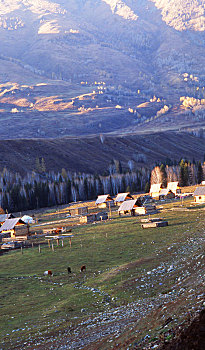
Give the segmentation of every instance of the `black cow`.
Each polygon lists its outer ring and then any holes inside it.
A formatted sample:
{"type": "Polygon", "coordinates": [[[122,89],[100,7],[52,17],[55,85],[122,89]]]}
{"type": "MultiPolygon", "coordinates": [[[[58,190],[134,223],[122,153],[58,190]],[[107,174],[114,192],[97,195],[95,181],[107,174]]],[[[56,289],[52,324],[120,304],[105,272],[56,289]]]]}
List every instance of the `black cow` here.
{"type": "Polygon", "coordinates": [[[71,267],[67,267],[68,274],[72,273],[71,272],[71,267]]]}

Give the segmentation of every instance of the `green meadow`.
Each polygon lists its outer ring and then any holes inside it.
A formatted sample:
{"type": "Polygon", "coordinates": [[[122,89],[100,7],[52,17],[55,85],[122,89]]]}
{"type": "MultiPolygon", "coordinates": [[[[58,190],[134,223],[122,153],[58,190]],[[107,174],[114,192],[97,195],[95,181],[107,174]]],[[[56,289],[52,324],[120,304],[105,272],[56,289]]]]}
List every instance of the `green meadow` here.
{"type": "Polygon", "coordinates": [[[138,280],[148,272],[163,263],[170,264],[179,249],[191,238],[200,236],[204,232],[205,222],[204,207],[193,208],[189,199],[182,208],[180,203],[163,204],[163,210],[155,216],[168,220],[169,226],[160,228],[142,229],[139,217],[118,217],[114,214],[111,220],[90,225],[76,226],[73,230],[72,246],[70,248],[69,239],[64,239],[64,246],[54,244],[54,251],[48,247],[47,243],[41,245],[41,253],[39,253],[38,246],[21,250],[10,251],[0,256],[0,332],[2,349],[16,349],[24,344],[23,348],[33,344],[34,339],[41,340],[76,325],[87,318],[96,315],[110,307],[115,308],[119,306],[145,298],[155,297],[160,293],[167,293],[175,282],[175,276],[167,277],[166,283],[160,284],[153,281],[152,287],[148,285],[145,293],[144,289],[137,288],[138,280]],[[43,275],[45,270],[52,270],[54,276],[48,277],[43,275]],[[80,272],[81,265],[86,265],[86,272],[80,272]],[[68,275],[67,266],[71,267],[72,273],[68,275]],[[93,288],[98,292],[92,293],[93,288]],[[172,210],[175,206],[177,210],[172,210]]]}

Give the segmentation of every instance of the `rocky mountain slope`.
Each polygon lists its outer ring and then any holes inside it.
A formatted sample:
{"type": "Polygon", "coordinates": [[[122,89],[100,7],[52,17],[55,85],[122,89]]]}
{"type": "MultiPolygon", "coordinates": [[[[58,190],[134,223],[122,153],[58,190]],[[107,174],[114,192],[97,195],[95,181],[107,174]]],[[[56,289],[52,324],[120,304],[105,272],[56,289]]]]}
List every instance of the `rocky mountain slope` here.
{"type": "Polygon", "coordinates": [[[142,132],[145,128],[163,130],[165,121],[171,129],[188,128],[203,128],[205,124],[204,114],[205,104],[205,87],[204,22],[205,0],[140,0],[55,0],[5,0],[0,3],[0,34],[1,40],[0,63],[0,102],[1,138],[34,137],[59,137],[68,135],[97,134],[130,129],[135,132],[142,132]],[[184,104],[183,96],[188,98],[184,104]]]}

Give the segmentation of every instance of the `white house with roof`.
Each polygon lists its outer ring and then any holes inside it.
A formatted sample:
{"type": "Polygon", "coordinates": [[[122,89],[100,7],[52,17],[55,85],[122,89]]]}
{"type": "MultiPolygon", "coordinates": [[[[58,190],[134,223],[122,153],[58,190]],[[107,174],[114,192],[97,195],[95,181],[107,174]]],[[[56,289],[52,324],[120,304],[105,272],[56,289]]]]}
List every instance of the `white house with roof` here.
{"type": "Polygon", "coordinates": [[[117,205],[120,206],[123,202],[128,200],[132,200],[134,199],[129,192],[127,193],[119,193],[116,197],[114,201],[116,206],[117,205]]]}
{"type": "Polygon", "coordinates": [[[202,187],[197,187],[195,191],[194,192],[193,197],[194,195],[194,202],[197,203],[205,203],[205,186],[200,186],[202,187]]]}
{"type": "Polygon", "coordinates": [[[162,188],[162,183],[157,183],[159,184],[152,184],[150,188],[150,195],[151,197],[157,199],[155,198],[159,198],[160,192],[160,191],[162,188]]]}
{"type": "Polygon", "coordinates": [[[175,198],[175,194],[172,192],[173,191],[167,188],[164,189],[161,189],[159,193],[159,199],[170,199],[175,198]]]}
{"type": "Polygon", "coordinates": [[[179,185],[179,182],[168,182],[167,185],[167,189],[170,190],[176,195],[181,193],[181,189],[179,185]]]}
{"type": "Polygon", "coordinates": [[[3,237],[8,237],[12,239],[19,239],[23,237],[26,240],[29,234],[29,226],[19,217],[17,218],[7,219],[0,228],[0,236],[1,240],[3,237]]]}
{"type": "Polygon", "coordinates": [[[112,197],[108,194],[104,195],[99,195],[95,203],[97,207],[102,208],[109,208],[109,207],[114,205],[114,201],[112,197]]]}
{"type": "Polygon", "coordinates": [[[123,212],[124,214],[128,212],[132,214],[130,215],[134,215],[134,208],[138,207],[137,206],[137,199],[131,199],[133,200],[129,200],[122,202],[118,210],[119,215],[121,215],[123,212]]]}

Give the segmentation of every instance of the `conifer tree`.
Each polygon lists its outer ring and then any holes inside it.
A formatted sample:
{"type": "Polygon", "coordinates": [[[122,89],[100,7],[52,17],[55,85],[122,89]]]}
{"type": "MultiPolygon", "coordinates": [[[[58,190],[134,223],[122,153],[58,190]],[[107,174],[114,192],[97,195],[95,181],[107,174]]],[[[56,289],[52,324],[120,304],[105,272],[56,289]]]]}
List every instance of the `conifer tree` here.
{"type": "Polygon", "coordinates": [[[203,180],[203,169],[200,161],[198,162],[197,173],[197,183],[200,184],[203,180]]]}

